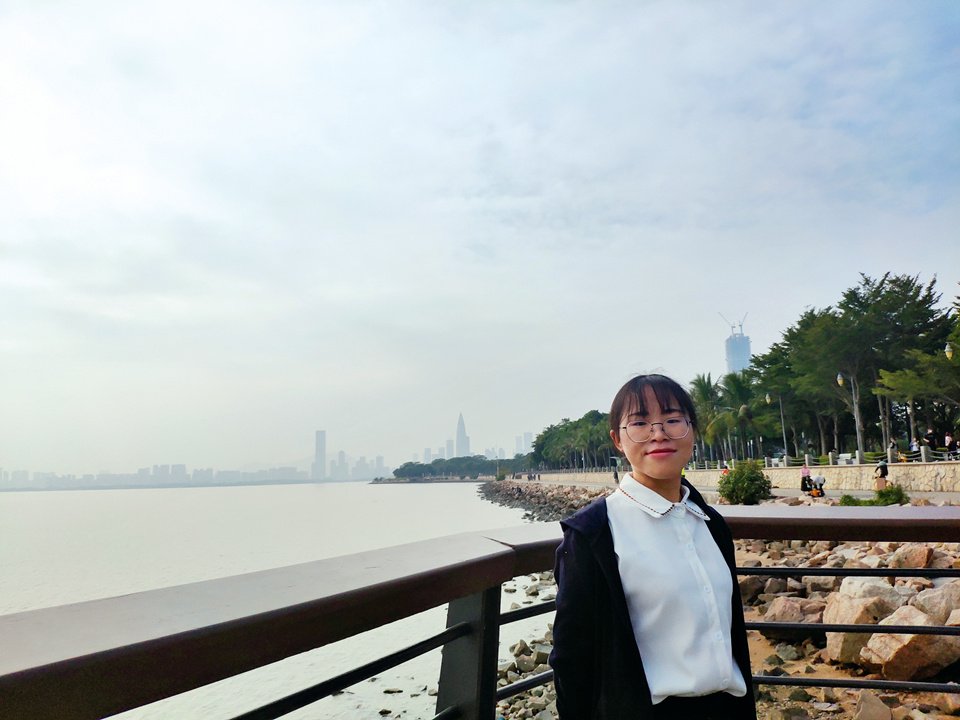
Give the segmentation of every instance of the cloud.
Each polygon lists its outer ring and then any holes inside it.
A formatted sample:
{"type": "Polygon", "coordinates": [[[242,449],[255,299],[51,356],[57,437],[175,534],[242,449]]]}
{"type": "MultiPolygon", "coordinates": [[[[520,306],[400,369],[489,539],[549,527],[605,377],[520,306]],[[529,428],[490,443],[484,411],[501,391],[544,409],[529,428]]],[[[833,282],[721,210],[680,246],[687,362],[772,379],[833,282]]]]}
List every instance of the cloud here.
{"type": "Polygon", "coordinates": [[[942,291],[952,294],[960,261],[953,239],[958,219],[959,14],[950,2],[886,7],[854,2],[816,11],[802,4],[550,3],[505,4],[375,3],[104,3],[81,10],[64,4],[8,3],[0,20],[0,304],[4,307],[3,390],[39,419],[28,426],[54,437],[77,431],[81,410],[65,415],[50,387],[69,395],[78,375],[88,378],[82,402],[112,407],[100,424],[81,423],[99,454],[58,454],[8,421],[1,429],[22,449],[0,463],[63,467],[133,463],[156,443],[192,464],[241,464],[260,458],[295,458],[314,427],[327,427],[332,445],[398,462],[425,445],[439,445],[462,409],[478,446],[511,445],[512,436],[606,403],[608,392],[632,370],[661,366],[681,379],[722,368],[723,313],[747,319],[755,350],[774,340],[805,306],[830,304],[864,272],[940,273],[942,291]],[[114,457],[97,435],[142,412],[140,396],[157,403],[156,426],[114,457]],[[260,442],[237,409],[278,418],[260,442]],[[388,439],[367,434],[371,406],[399,430],[388,439]],[[230,441],[209,430],[212,422],[237,426],[230,441]]]}

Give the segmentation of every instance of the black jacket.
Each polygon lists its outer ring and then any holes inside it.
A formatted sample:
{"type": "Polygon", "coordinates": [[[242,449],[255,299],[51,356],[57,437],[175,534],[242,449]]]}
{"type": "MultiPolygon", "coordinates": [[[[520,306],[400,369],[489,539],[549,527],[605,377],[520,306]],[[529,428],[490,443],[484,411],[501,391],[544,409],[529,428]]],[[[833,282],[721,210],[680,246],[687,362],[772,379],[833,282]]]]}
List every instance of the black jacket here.
{"type": "MultiPolygon", "coordinates": [[[[619,574],[605,501],[602,497],[562,522],[564,539],[557,551],[555,573],[558,586],[556,618],[553,629],[554,648],[549,661],[553,668],[560,720],[640,720],[649,717],[652,706],[651,695],[635,639],[619,574]]],[[[720,514],[707,505],[697,490],[683,480],[690,489],[690,499],[710,517],[709,529],[730,569],[733,580],[731,637],[733,654],[746,683],[748,694],[739,700],[743,710],[734,720],[755,720],[756,714],[742,603],[736,576],[732,535],[720,514]]]]}

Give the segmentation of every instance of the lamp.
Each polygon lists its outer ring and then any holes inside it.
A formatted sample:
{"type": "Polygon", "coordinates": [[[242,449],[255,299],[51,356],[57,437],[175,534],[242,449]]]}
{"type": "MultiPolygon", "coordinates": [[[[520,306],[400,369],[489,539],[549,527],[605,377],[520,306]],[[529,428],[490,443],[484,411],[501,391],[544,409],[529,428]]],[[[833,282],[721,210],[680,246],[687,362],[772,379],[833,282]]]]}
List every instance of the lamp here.
{"type": "MultiPolygon", "coordinates": [[[[850,375],[851,385],[851,391],[852,407],[857,438],[858,451],[862,457],[864,450],[864,444],[861,427],[861,422],[859,408],[859,387],[855,375],[850,375]]],[[[842,372],[837,372],[836,381],[839,386],[843,387],[845,383],[845,378],[842,372]]]]}
{"type": "Polygon", "coordinates": [[[948,360],[952,360],[954,352],[952,345],[948,341],[944,348],[944,352],[948,360]]]}
{"type": "MultiPolygon", "coordinates": [[[[783,439],[783,450],[784,456],[788,456],[787,438],[785,429],[784,414],[783,409],[782,396],[778,396],[778,399],[780,408],[781,424],[783,439]]],[[[765,396],[765,400],[768,405],[773,401],[768,391],[765,396]]]]}

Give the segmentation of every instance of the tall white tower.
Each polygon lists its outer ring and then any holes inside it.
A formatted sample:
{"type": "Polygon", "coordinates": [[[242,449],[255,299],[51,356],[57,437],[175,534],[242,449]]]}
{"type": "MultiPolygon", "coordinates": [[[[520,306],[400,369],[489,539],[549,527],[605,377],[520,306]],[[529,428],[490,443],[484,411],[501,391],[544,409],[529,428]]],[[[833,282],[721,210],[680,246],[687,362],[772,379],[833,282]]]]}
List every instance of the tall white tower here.
{"type": "Polygon", "coordinates": [[[457,424],[456,439],[456,457],[470,456],[470,447],[469,438],[466,433],[464,420],[462,413],[460,413],[457,424]]]}
{"type": "Polygon", "coordinates": [[[750,337],[743,334],[743,323],[747,315],[737,325],[727,322],[730,326],[732,332],[725,342],[725,350],[727,373],[735,373],[746,369],[750,365],[751,355],[750,337]]]}
{"type": "Polygon", "coordinates": [[[320,481],[326,479],[326,434],[325,430],[317,430],[315,433],[315,453],[314,460],[311,467],[311,480],[320,481]]]}

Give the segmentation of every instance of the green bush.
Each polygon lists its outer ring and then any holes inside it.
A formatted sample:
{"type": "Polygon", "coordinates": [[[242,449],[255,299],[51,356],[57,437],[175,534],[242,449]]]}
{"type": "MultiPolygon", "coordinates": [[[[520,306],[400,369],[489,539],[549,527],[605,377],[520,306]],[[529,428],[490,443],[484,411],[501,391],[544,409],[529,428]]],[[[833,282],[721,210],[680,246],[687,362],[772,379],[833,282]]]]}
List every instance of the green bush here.
{"type": "Polygon", "coordinates": [[[740,461],[729,473],[722,475],[718,485],[718,490],[721,497],[731,504],[742,504],[749,505],[756,504],[760,501],[771,497],[771,481],[763,472],[762,467],[758,461],[740,461]]]}
{"type": "Polygon", "coordinates": [[[845,495],[841,496],[839,504],[843,506],[883,506],[905,504],[909,504],[910,498],[900,485],[888,485],[885,489],[876,491],[873,499],[858,499],[849,495],[845,495]]]}
{"type": "Polygon", "coordinates": [[[909,504],[910,498],[900,485],[888,485],[884,490],[875,491],[877,505],[909,504]]]}

